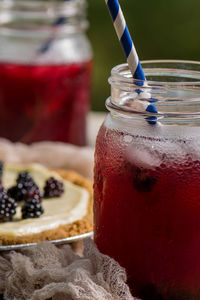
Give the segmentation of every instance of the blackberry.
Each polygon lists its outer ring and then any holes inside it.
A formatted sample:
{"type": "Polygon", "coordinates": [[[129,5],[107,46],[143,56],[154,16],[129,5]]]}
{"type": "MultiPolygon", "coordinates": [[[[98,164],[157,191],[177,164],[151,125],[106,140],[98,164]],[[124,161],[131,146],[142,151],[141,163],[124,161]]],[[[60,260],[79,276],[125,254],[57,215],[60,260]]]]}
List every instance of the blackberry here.
{"type": "Polygon", "coordinates": [[[27,190],[23,188],[23,185],[21,184],[17,184],[17,185],[12,187],[8,189],[8,196],[12,197],[13,198],[18,202],[22,201],[23,199],[24,201],[24,195],[26,194],[27,190]]]}
{"type": "Polygon", "coordinates": [[[39,203],[40,202],[42,201],[42,194],[40,190],[38,189],[31,189],[25,192],[27,193],[24,195],[24,200],[27,202],[31,201],[33,199],[37,199],[39,203]]]}
{"type": "Polygon", "coordinates": [[[13,217],[16,213],[16,209],[17,205],[16,201],[12,198],[8,196],[6,190],[3,188],[0,192],[0,222],[12,221],[13,217]]]}
{"type": "Polygon", "coordinates": [[[30,174],[31,173],[29,173],[25,171],[26,172],[23,172],[19,173],[16,181],[17,185],[20,184],[22,184],[24,189],[28,190],[29,189],[34,188],[32,187],[36,187],[38,188],[36,184],[30,174]]]}
{"type": "Polygon", "coordinates": [[[64,191],[63,183],[60,181],[59,181],[52,177],[51,177],[46,181],[44,189],[44,198],[60,197],[61,195],[64,191]]]}
{"type": "Polygon", "coordinates": [[[22,217],[23,219],[32,218],[37,218],[41,216],[44,212],[44,210],[41,203],[41,199],[36,192],[32,194],[28,191],[29,195],[30,196],[26,198],[26,202],[25,203],[22,207],[22,217]]]}
{"type": "Polygon", "coordinates": [[[3,170],[4,165],[3,162],[0,161],[0,190],[4,189],[3,188],[2,180],[3,170]]]}
{"type": "Polygon", "coordinates": [[[3,169],[4,165],[3,162],[0,161],[0,179],[2,177],[3,173],[3,169]]]}
{"type": "Polygon", "coordinates": [[[33,189],[34,190],[38,190],[38,187],[31,176],[28,172],[20,172],[18,176],[16,181],[17,183],[16,185],[8,189],[8,195],[13,198],[18,202],[24,200],[27,192],[28,191],[33,189]]]}
{"type": "Polygon", "coordinates": [[[5,196],[7,195],[7,191],[3,186],[0,191],[0,199],[5,196]]]}
{"type": "Polygon", "coordinates": [[[23,181],[28,181],[33,180],[29,172],[26,171],[18,173],[18,178],[17,176],[16,182],[18,183],[22,181],[25,182],[23,181]]]}
{"type": "Polygon", "coordinates": [[[143,192],[150,192],[153,187],[156,183],[157,179],[150,175],[148,170],[143,170],[138,168],[137,167],[135,176],[133,180],[134,186],[138,191],[143,192]]]}
{"type": "Polygon", "coordinates": [[[4,190],[3,189],[2,179],[0,177],[0,191],[4,190]]]}

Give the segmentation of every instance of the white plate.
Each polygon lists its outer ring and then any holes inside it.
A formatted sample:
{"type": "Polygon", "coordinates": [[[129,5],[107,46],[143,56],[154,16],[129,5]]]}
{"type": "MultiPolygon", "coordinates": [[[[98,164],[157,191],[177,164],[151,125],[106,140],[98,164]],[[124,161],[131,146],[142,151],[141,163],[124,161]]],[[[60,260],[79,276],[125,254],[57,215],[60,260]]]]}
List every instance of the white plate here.
{"type": "MultiPolygon", "coordinates": [[[[50,243],[58,245],[67,244],[81,240],[85,238],[88,238],[93,236],[93,231],[86,233],[70,237],[69,237],[62,239],[53,240],[49,241],[50,243]]],[[[27,244],[22,244],[10,245],[0,246],[0,251],[1,251],[19,250],[23,248],[37,245],[37,243],[25,243],[27,244]]]]}

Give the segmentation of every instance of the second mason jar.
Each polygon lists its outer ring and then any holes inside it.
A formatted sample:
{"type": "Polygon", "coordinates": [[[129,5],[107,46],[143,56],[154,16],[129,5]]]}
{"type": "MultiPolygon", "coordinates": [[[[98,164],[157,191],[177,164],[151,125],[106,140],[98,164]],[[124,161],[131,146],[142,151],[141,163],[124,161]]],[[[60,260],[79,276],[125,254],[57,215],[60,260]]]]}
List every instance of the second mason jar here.
{"type": "Polygon", "coordinates": [[[86,145],[86,118],[89,108],[92,61],[92,53],[90,44],[85,34],[86,29],[88,24],[86,20],[86,4],[84,0],[57,1],[24,1],[16,0],[6,1],[0,0],[0,137],[4,137],[14,141],[18,141],[28,143],[46,140],[67,142],[79,145],[86,145]]]}
{"type": "Polygon", "coordinates": [[[130,287],[134,295],[144,300],[193,300],[200,299],[200,155],[200,63],[179,61],[152,61],[141,63],[148,81],[144,82],[133,80],[127,65],[120,65],[113,69],[109,81],[111,85],[111,96],[105,104],[110,112],[100,130],[96,141],[94,180],[94,220],[95,224],[94,235],[96,244],[101,251],[117,260],[126,270],[130,287]]]}

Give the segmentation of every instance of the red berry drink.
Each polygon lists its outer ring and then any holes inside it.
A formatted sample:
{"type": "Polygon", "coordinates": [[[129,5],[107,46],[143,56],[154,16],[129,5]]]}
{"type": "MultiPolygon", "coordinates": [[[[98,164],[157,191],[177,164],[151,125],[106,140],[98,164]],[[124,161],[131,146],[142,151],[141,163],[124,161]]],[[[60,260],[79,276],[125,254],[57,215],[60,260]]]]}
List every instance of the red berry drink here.
{"type": "Polygon", "coordinates": [[[17,1],[11,0],[9,5],[0,4],[0,121],[0,136],[15,142],[17,141],[27,143],[42,141],[66,142],[81,146],[86,145],[86,118],[90,105],[90,95],[92,63],[92,49],[85,32],[88,25],[86,18],[86,0],[74,1],[62,1],[56,5],[48,1],[42,1],[32,0],[31,5],[29,1],[17,1]]]}
{"type": "Polygon", "coordinates": [[[100,251],[110,256],[119,262],[127,270],[128,283],[134,295],[144,300],[195,300],[200,299],[200,166],[200,131],[198,125],[199,120],[177,120],[172,120],[172,125],[161,118],[154,123],[148,122],[148,118],[139,117],[130,110],[130,101],[125,100],[119,104],[113,105],[112,98],[107,101],[107,106],[111,112],[107,117],[98,134],[95,153],[94,186],[94,203],[95,241],[100,251]]]}
{"type": "Polygon", "coordinates": [[[7,138],[14,142],[17,141],[28,143],[45,140],[67,142],[79,145],[86,145],[86,118],[89,108],[89,98],[92,61],[58,65],[26,65],[10,63],[0,63],[0,136],[7,138]]]}
{"type": "Polygon", "coordinates": [[[96,148],[95,177],[95,240],[100,250],[114,258],[127,270],[129,282],[135,294],[144,299],[180,299],[200,299],[200,210],[200,158],[194,157],[189,151],[184,153],[184,148],[191,150],[190,144],[192,140],[174,140],[149,137],[145,139],[141,136],[134,136],[118,130],[111,129],[104,125],[99,132],[96,148]],[[165,152],[161,151],[169,143],[169,150],[165,152]]]}

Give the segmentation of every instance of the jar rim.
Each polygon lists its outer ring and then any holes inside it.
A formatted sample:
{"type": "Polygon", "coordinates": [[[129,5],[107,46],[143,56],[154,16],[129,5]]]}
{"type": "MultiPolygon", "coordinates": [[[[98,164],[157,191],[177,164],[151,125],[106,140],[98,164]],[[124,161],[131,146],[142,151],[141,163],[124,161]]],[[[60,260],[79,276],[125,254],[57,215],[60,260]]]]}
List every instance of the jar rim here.
{"type": "MultiPolygon", "coordinates": [[[[24,0],[10,0],[8,1],[0,0],[0,7],[3,8],[11,8],[15,9],[26,8],[34,9],[34,8],[38,10],[39,9],[44,10],[44,12],[50,12],[52,8],[55,12],[70,13],[74,12],[74,8],[78,5],[80,5],[84,7],[84,9],[87,5],[85,0],[71,0],[65,1],[55,0],[51,1],[41,0],[28,0],[30,1],[24,0]],[[65,10],[66,8],[67,10],[66,12],[65,10]],[[64,11],[63,10],[64,7],[64,11]]],[[[78,13],[77,10],[76,13],[78,13]]]]}
{"type": "Polygon", "coordinates": [[[108,81],[111,85],[111,96],[106,102],[107,109],[114,113],[131,118],[135,117],[152,118],[169,122],[174,122],[174,119],[184,121],[188,119],[200,119],[200,62],[196,61],[182,60],[165,60],[150,60],[142,61],[141,63],[146,79],[145,81],[133,79],[131,73],[127,64],[122,64],[115,67],[111,71],[111,76],[108,81]]]}
{"type": "Polygon", "coordinates": [[[10,0],[8,1],[0,0],[0,20],[1,30],[10,30],[25,31],[31,30],[35,28],[42,32],[56,31],[62,33],[85,31],[88,27],[88,23],[86,17],[87,4],[85,0],[73,0],[63,1],[55,0],[51,1],[37,0],[10,0]]]}
{"type": "Polygon", "coordinates": [[[198,76],[199,80],[191,81],[183,81],[183,76],[182,79],[180,82],[170,81],[163,81],[145,80],[145,81],[137,79],[133,79],[127,63],[120,64],[112,68],[111,72],[111,76],[108,80],[110,84],[114,82],[114,81],[118,81],[122,83],[132,84],[136,84],[136,86],[138,82],[141,86],[142,85],[146,82],[146,84],[157,85],[170,85],[174,86],[179,85],[195,85],[200,85],[200,66],[200,61],[186,60],[165,59],[161,59],[157,60],[145,60],[141,61],[141,66],[143,67],[144,73],[147,68],[144,68],[149,64],[153,65],[160,64],[166,65],[169,64],[178,66],[179,64],[180,66],[184,65],[184,70],[183,68],[173,69],[176,70],[177,74],[181,74],[184,71],[189,71],[192,77],[193,76],[198,76]],[[198,66],[198,70],[191,70],[190,71],[189,66],[198,66]],[[121,74],[120,72],[125,72],[121,74]]]}

